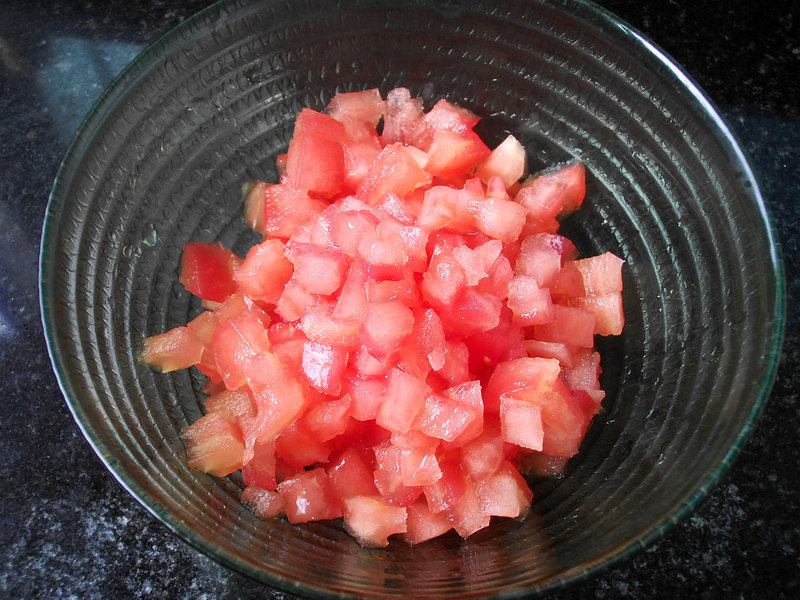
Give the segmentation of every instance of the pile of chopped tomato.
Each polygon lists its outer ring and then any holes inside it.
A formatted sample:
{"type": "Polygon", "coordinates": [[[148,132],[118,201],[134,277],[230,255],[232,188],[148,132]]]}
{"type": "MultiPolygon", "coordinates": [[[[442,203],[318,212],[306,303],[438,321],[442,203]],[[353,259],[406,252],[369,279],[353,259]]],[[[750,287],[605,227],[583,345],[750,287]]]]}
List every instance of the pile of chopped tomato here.
{"type": "Polygon", "coordinates": [[[604,396],[599,383],[600,357],[594,348],[594,335],[620,334],[623,326],[621,260],[610,253],[580,260],[574,244],[558,233],[559,220],[581,206],[585,192],[585,169],[578,161],[527,176],[525,148],[511,135],[491,151],[473,130],[479,118],[443,99],[425,113],[421,102],[401,87],[382,99],[377,90],[338,94],[323,113],[304,108],[298,116],[288,153],[279,158],[280,183],[252,183],[246,198],[245,218],[264,238],[242,258],[217,243],[188,243],[183,252],[180,280],[207,308],[188,324],[145,340],[141,360],[162,372],[195,366],[207,376],[207,414],[182,431],[190,466],[219,477],[241,469],[245,486],[241,500],[260,518],[285,517],[292,523],[341,518],[348,531],[363,545],[383,546],[394,533],[415,544],[454,529],[463,538],[488,525],[492,516],[522,518],[528,510],[533,496],[521,472],[557,472],[576,451],[604,396]]]}

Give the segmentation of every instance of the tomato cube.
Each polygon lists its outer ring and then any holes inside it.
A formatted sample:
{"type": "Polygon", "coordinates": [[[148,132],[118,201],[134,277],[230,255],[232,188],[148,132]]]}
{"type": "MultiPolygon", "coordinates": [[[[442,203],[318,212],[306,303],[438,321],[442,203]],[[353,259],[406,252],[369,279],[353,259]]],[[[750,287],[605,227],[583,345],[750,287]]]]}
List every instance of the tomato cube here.
{"type": "Polygon", "coordinates": [[[180,369],[187,368],[200,362],[204,352],[204,346],[200,339],[186,326],[179,326],[167,332],[146,338],[143,343],[139,358],[144,363],[165,373],[180,369]]]}
{"type": "Polygon", "coordinates": [[[223,477],[241,468],[244,463],[245,446],[241,430],[234,417],[226,412],[218,411],[209,413],[199,419],[194,423],[181,430],[181,436],[184,442],[190,467],[218,477],[223,477]]]}
{"type": "Polygon", "coordinates": [[[290,143],[287,158],[287,176],[291,185],[298,190],[306,190],[327,198],[334,196],[340,189],[345,173],[344,156],[342,145],[345,140],[344,126],[332,117],[304,107],[297,117],[293,137],[290,143]]]}
{"type": "Polygon", "coordinates": [[[253,486],[248,486],[243,492],[241,498],[242,504],[252,512],[260,519],[268,519],[278,517],[285,514],[286,501],[284,497],[274,491],[270,491],[253,486]]]}
{"type": "Polygon", "coordinates": [[[407,532],[406,521],[407,515],[405,507],[393,505],[379,496],[356,496],[344,499],[344,523],[347,530],[361,545],[369,547],[384,547],[388,545],[388,539],[390,535],[407,532]]]}
{"type": "Polygon", "coordinates": [[[225,248],[218,242],[211,243],[189,242],[184,246],[181,261],[179,280],[191,293],[203,299],[218,302],[222,302],[237,290],[233,275],[243,261],[231,251],[225,248]]]}
{"type": "Polygon", "coordinates": [[[286,500],[286,516],[290,523],[301,523],[310,521],[339,518],[343,515],[341,503],[335,493],[323,468],[319,467],[309,471],[305,471],[283,481],[277,487],[277,491],[286,500]]]}
{"type": "Polygon", "coordinates": [[[244,261],[234,275],[234,280],[238,285],[250,298],[271,304],[276,304],[286,284],[292,276],[293,264],[284,256],[284,245],[279,239],[269,239],[252,247],[248,253],[244,261]]]}

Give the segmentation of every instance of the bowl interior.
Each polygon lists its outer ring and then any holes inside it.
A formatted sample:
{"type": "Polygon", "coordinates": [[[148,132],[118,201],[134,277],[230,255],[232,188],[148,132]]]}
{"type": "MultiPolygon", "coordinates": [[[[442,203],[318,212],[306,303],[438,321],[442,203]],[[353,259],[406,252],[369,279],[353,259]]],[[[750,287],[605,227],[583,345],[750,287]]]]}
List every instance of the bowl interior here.
{"type": "Polygon", "coordinates": [[[783,289],[776,246],[752,173],[722,121],[685,76],[638,35],[596,7],[573,1],[459,3],[455,2],[307,2],[222,2],[199,14],[147,50],[118,78],[84,122],[56,181],[45,224],[42,253],[42,306],[49,347],[67,401],[85,435],[121,483],[159,518],[200,549],[224,563],[274,586],[315,595],[362,595],[460,598],[515,595],[560,586],[643,545],[692,507],[731,460],[763,404],[772,381],[783,323],[783,289]],[[403,85],[430,103],[441,96],[471,109],[483,118],[478,130],[491,147],[511,131],[527,148],[531,170],[576,157],[585,162],[589,180],[586,206],[562,225],[585,254],[611,251],[624,258],[626,328],[623,336],[599,340],[607,399],[564,479],[534,482],[533,514],[524,522],[500,521],[466,541],[452,535],[412,548],[397,542],[380,551],[361,548],[333,524],[292,525],[258,520],[239,504],[240,479],[214,479],[188,470],[178,431],[202,415],[201,375],[193,371],[157,375],[136,363],[141,339],[186,322],[201,310],[176,279],[183,244],[216,239],[243,255],[257,239],[242,220],[240,187],[248,179],[276,180],[275,158],[286,151],[296,113],[305,105],[321,110],[336,92],[379,86],[382,92],[403,85]]]}

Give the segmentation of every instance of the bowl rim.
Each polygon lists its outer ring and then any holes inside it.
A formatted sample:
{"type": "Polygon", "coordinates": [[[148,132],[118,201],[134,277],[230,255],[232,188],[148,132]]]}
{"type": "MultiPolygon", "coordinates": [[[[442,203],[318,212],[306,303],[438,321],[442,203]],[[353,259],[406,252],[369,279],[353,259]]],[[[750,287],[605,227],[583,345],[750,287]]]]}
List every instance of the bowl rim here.
{"type": "MultiPolygon", "coordinates": [[[[95,452],[118,483],[158,520],[196,549],[223,565],[264,584],[275,586],[285,591],[323,598],[350,597],[324,589],[300,583],[268,571],[257,569],[224,552],[165,511],[159,511],[158,504],[146,489],[137,485],[107,447],[97,439],[94,428],[83,411],[64,361],[53,321],[54,315],[48,302],[51,292],[48,282],[52,261],[47,260],[55,243],[53,237],[57,230],[59,210],[86,150],[90,148],[98,131],[125,98],[126,92],[185,39],[184,33],[202,31],[205,18],[225,18],[226,14],[256,4],[261,0],[220,0],[197,12],[145,47],[107,86],[84,116],[70,143],[57,172],[47,204],[41,232],[38,266],[39,307],[47,350],[61,393],[78,427],[95,452]]],[[[733,157],[754,200],[770,247],[768,274],[773,277],[776,290],[775,312],[772,316],[774,335],[763,359],[765,367],[759,386],[760,390],[746,422],[721,462],[705,482],[673,514],[652,525],[647,533],[607,553],[586,566],[531,587],[519,587],[492,597],[514,598],[533,593],[538,594],[563,588],[607,569],[652,544],[696,509],[729,470],[755,427],[769,397],[775,379],[785,333],[787,308],[785,268],[775,226],[748,158],[737,138],[709,97],[683,68],[666,52],[636,29],[611,12],[589,0],[535,0],[561,10],[575,8],[572,14],[589,25],[605,32],[613,31],[634,49],[642,62],[663,67],[697,105],[696,109],[712,122],[719,140],[733,157]]],[[[381,7],[394,8],[413,3],[402,0],[392,5],[383,3],[381,7]]]]}

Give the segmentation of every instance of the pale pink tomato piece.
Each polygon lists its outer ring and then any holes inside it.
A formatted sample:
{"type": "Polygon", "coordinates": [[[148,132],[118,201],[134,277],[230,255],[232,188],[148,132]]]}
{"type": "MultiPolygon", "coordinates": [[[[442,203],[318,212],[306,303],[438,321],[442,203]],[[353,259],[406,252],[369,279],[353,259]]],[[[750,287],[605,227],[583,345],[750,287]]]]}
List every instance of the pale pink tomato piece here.
{"type": "Polygon", "coordinates": [[[323,468],[319,467],[308,471],[301,472],[281,482],[277,487],[277,491],[286,500],[286,516],[290,523],[301,523],[310,521],[339,518],[343,515],[341,502],[336,495],[323,468]]]}
{"type": "Polygon", "coordinates": [[[488,183],[490,179],[496,176],[500,177],[505,187],[509,188],[524,176],[527,162],[525,149],[513,135],[508,135],[477,167],[475,173],[484,183],[488,183]]]}
{"type": "Polygon", "coordinates": [[[394,367],[387,375],[385,389],[376,418],[377,424],[392,432],[399,433],[407,433],[417,417],[425,406],[428,389],[426,383],[394,367]]]}
{"type": "Polygon", "coordinates": [[[259,518],[263,520],[284,516],[286,504],[285,498],[276,492],[253,486],[249,486],[243,490],[241,498],[242,504],[252,512],[259,518]]]}
{"type": "Polygon", "coordinates": [[[388,536],[405,533],[407,529],[406,523],[407,513],[404,507],[395,505],[378,496],[354,496],[344,500],[344,525],[348,532],[363,546],[380,548],[388,545],[388,536]]]}
{"type": "Polygon", "coordinates": [[[193,366],[201,362],[205,348],[204,344],[188,326],[179,326],[164,333],[149,337],[145,339],[139,356],[139,360],[151,367],[165,373],[193,366]]]}
{"type": "Polygon", "coordinates": [[[419,499],[407,507],[407,531],[402,537],[409,544],[418,544],[437,537],[452,529],[452,524],[444,515],[431,512],[426,501],[419,499]]]}
{"type": "Polygon", "coordinates": [[[534,338],[543,341],[569,344],[583,348],[592,348],[594,344],[595,316],[592,312],[580,308],[563,306],[555,304],[553,308],[554,317],[552,321],[534,326],[534,338]]]}
{"type": "Polygon", "coordinates": [[[244,464],[245,444],[241,430],[234,416],[222,411],[208,413],[190,425],[181,430],[181,436],[185,445],[189,467],[193,468],[218,477],[223,477],[241,468],[244,464]]]}
{"type": "Polygon", "coordinates": [[[533,494],[518,470],[509,461],[503,461],[497,471],[484,479],[475,480],[475,490],[478,500],[478,505],[481,512],[487,515],[515,518],[523,518],[528,512],[533,498],[533,494]]]}
{"type": "Polygon", "coordinates": [[[389,502],[399,506],[407,506],[413,503],[422,492],[422,487],[404,485],[400,465],[400,449],[393,445],[390,440],[386,440],[380,444],[374,447],[375,459],[374,482],[381,496],[389,502]]]}

